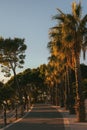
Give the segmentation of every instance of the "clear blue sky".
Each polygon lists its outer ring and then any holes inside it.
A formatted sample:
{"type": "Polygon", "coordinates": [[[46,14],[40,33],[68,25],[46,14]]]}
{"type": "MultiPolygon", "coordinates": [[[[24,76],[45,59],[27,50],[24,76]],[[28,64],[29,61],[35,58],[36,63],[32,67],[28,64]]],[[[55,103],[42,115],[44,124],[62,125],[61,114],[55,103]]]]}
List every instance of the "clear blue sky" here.
{"type": "MultiPolygon", "coordinates": [[[[0,36],[4,37],[5,38],[11,37],[12,38],[17,37],[21,38],[25,38],[25,42],[27,45],[26,58],[25,62],[24,69],[29,68],[35,68],[41,65],[42,64],[47,63],[48,61],[47,59],[49,55],[49,52],[47,48],[47,43],[49,42],[49,38],[48,34],[49,28],[55,25],[56,25],[56,21],[53,21],[51,17],[57,14],[57,12],[56,8],[60,8],[63,12],[71,12],[71,2],[72,4],[73,0],[0,0],[0,36]]],[[[87,0],[82,0],[83,14],[86,14],[87,12],[87,0]]],[[[76,0],[77,2],[80,0],[76,0]]]]}

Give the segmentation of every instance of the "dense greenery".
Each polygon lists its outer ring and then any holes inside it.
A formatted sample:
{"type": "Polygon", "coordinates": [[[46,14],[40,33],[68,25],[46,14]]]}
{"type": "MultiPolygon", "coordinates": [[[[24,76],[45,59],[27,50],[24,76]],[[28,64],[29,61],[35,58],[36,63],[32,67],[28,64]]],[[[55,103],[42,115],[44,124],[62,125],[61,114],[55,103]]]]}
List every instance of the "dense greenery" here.
{"type": "MultiPolygon", "coordinates": [[[[22,98],[23,96],[26,100],[26,102],[28,97],[32,103],[39,102],[47,102],[47,98],[49,93],[50,93],[52,97],[52,89],[53,87],[51,87],[52,85],[50,80],[50,83],[48,79],[47,78],[47,74],[46,76],[47,70],[48,68],[49,70],[49,66],[47,65],[41,65],[41,66],[35,69],[27,69],[24,71],[18,74],[17,73],[17,78],[19,82],[20,86],[20,91],[21,89],[22,98]]],[[[0,85],[0,102],[3,102],[5,99],[5,101],[9,100],[14,101],[14,103],[18,101],[19,100],[20,100],[18,96],[18,88],[17,88],[15,83],[14,81],[14,77],[13,77],[4,85],[2,82],[0,85]]],[[[84,91],[83,92],[85,98],[87,94],[87,66],[85,65],[81,65],[82,76],[83,82],[83,87],[84,91]],[[85,74],[84,72],[85,70],[85,74]]],[[[75,81],[75,76],[72,70],[72,87],[75,81]]],[[[56,91],[54,90],[53,95],[54,101],[56,98],[56,91]]],[[[74,95],[75,97],[75,87],[73,87],[74,95]]],[[[55,87],[55,85],[54,85],[54,89],[57,89],[55,87]]],[[[52,99],[51,97],[50,101],[52,99]]],[[[52,102],[55,103],[55,102],[56,101],[52,102]]],[[[63,92],[63,87],[62,90],[63,92]]]]}

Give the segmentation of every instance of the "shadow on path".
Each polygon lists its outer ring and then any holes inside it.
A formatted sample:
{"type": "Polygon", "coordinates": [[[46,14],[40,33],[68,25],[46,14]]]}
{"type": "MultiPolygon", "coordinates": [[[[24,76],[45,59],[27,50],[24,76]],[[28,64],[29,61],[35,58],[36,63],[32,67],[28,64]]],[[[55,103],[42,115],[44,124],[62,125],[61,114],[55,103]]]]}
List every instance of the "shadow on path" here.
{"type": "MultiPolygon", "coordinates": [[[[7,128],[5,129],[8,130],[65,130],[64,125],[64,123],[62,115],[54,108],[50,105],[40,104],[36,104],[30,113],[24,118],[19,122],[18,122],[7,128]]],[[[68,127],[67,130],[69,130],[68,127]]]]}

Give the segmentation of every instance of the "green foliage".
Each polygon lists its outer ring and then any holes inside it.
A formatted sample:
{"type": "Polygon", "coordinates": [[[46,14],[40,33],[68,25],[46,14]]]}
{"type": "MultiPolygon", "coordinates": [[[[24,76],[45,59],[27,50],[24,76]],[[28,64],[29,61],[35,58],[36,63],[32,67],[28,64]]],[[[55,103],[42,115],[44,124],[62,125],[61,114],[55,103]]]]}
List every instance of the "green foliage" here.
{"type": "Polygon", "coordinates": [[[13,93],[14,93],[13,89],[9,86],[5,85],[2,83],[0,83],[0,101],[1,105],[3,102],[8,100],[13,97],[13,93]]]}
{"type": "Polygon", "coordinates": [[[23,68],[24,61],[25,57],[24,53],[25,53],[26,48],[27,49],[26,43],[25,45],[24,42],[26,40],[18,38],[10,39],[12,38],[6,38],[8,39],[1,38],[0,41],[0,63],[2,64],[2,68],[4,68],[2,72],[5,72],[7,77],[10,73],[9,73],[11,69],[15,74],[16,68],[16,67],[21,68],[23,68]],[[5,67],[8,68],[9,71],[7,75],[7,69],[5,69],[5,67]]]}
{"type": "MultiPolygon", "coordinates": [[[[28,96],[32,98],[36,101],[38,101],[38,98],[46,92],[46,94],[48,90],[46,85],[45,84],[45,77],[46,65],[41,65],[41,66],[35,69],[27,69],[24,71],[18,74],[17,75],[18,83],[20,84],[19,88],[20,88],[21,95],[22,97],[26,97],[28,96]]],[[[14,77],[10,79],[7,84],[8,85],[13,89],[16,96],[18,96],[17,93],[18,90],[14,81],[14,77]]]]}

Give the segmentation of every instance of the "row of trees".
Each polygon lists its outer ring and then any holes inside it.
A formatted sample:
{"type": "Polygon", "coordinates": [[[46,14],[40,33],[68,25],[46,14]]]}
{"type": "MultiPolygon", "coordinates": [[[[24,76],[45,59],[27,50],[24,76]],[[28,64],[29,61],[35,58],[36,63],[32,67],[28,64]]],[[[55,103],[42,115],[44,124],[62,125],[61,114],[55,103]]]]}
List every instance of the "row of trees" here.
{"type": "MultiPolygon", "coordinates": [[[[14,81],[14,76],[5,84],[1,83],[0,86],[0,107],[2,108],[3,105],[5,105],[6,109],[17,109],[17,106],[22,106],[21,114],[23,115],[25,109],[29,110],[30,107],[32,103],[36,103],[40,102],[43,103],[43,102],[47,103],[49,102],[55,105],[59,105],[62,107],[66,107],[64,108],[70,109],[70,113],[71,113],[75,112],[73,108],[74,104],[75,106],[75,102],[74,100],[76,96],[75,85],[75,78],[74,71],[72,71],[71,84],[72,91],[72,96],[71,101],[69,100],[67,103],[66,97],[69,96],[68,98],[70,99],[70,95],[67,94],[71,94],[67,92],[64,83],[65,85],[65,81],[64,79],[62,80],[63,77],[57,77],[53,74],[54,70],[52,67],[53,66],[45,65],[45,64],[35,69],[27,69],[24,71],[18,74],[17,75],[17,79],[20,85],[20,89],[22,104],[21,103],[19,95],[19,89],[14,81]],[[60,83],[59,81],[60,79],[60,83]]],[[[83,94],[85,99],[87,95],[87,73],[84,74],[84,72],[87,72],[87,66],[83,65],[81,65],[82,74],[83,94]]]]}
{"type": "Polygon", "coordinates": [[[9,100],[10,104],[13,108],[15,103],[18,103],[22,106],[21,111],[22,114],[23,112],[24,107],[25,107],[29,108],[29,104],[33,101],[34,102],[43,101],[47,101],[48,97],[50,97],[51,103],[58,105],[65,106],[65,108],[70,110],[70,113],[73,113],[74,110],[76,110],[77,118],[78,121],[85,121],[85,113],[84,100],[85,96],[83,96],[87,94],[87,91],[86,87],[82,87],[87,85],[87,79],[84,79],[84,84],[81,73],[82,67],[84,68],[86,67],[80,65],[80,54],[82,49],[84,53],[84,58],[87,47],[87,15],[85,15],[82,19],[81,14],[81,3],[77,4],[75,2],[73,3],[72,4],[72,14],[67,14],[63,13],[60,9],[56,9],[58,10],[58,14],[52,18],[57,20],[57,25],[51,28],[49,34],[50,38],[50,42],[48,43],[48,47],[50,51],[50,55],[48,64],[46,65],[42,65],[39,67],[35,69],[27,69],[23,72],[20,73],[16,75],[16,69],[17,67],[22,68],[24,63],[25,55],[25,51],[27,47],[24,43],[24,39],[15,38],[13,39],[5,39],[1,37],[0,40],[0,63],[2,68],[2,72],[4,72],[6,77],[10,75],[10,70],[12,70],[14,75],[4,86],[1,82],[0,89],[0,100],[1,104],[3,104],[5,100],[7,105],[9,100]]]}
{"type": "Polygon", "coordinates": [[[23,115],[25,110],[27,110],[27,112],[30,108],[32,103],[39,102],[44,102],[44,101],[46,97],[46,93],[47,89],[45,84],[44,83],[44,69],[43,71],[45,65],[40,67],[42,69],[36,68],[38,69],[27,69],[24,71],[16,75],[16,77],[17,81],[19,85],[18,87],[15,81],[15,76],[14,76],[6,83],[5,84],[1,83],[0,84],[0,109],[3,109],[4,111],[4,123],[6,126],[7,122],[7,116],[6,111],[8,110],[12,111],[10,110],[16,110],[14,111],[17,113],[13,113],[14,114],[13,117],[16,114],[16,117],[15,119],[19,118],[18,117],[17,110],[18,112],[19,108],[21,108],[20,111],[21,109],[20,113],[22,117],[23,115]]]}
{"type": "Polygon", "coordinates": [[[52,85],[55,84],[56,90],[57,93],[58,89],[57,91],[58,84],[60,84],[60,88],[61,90],[62,88],[61,93],[64,88],[64,97],[66,104],[66,108],[70,107],[71,106],[72,108],[72,104],[69,105],[69,103],[72,103],[73,99],[72,87],[71,83],[71,79],[72,69],[75,73],[75,91],[76,95],[75,100],[76,104],[75,107],[78,121],[85,121],[85,112],[83,92],[82,81],[81,77],[80,60],[80,55],[82,50],[83,52],[83,56],[85,59],[85,54],[87,47],[87,16],[86,14],[83,18],[81,15],[82,15],[82,9],[80,1],[78,4],[75,2],[73,2],[72,5],[72,13],[67,14],[63,12],[59,9],[57,9],[58,12],[59,13],[52,18],[57,20],[57,25],[51,28],[49,32],[50,40],[49,44],[48,42],[48,47],[50,51],[49,64],[50,68],[48,72],[48,78],[51,78],[51,83],[52,85]]]}

